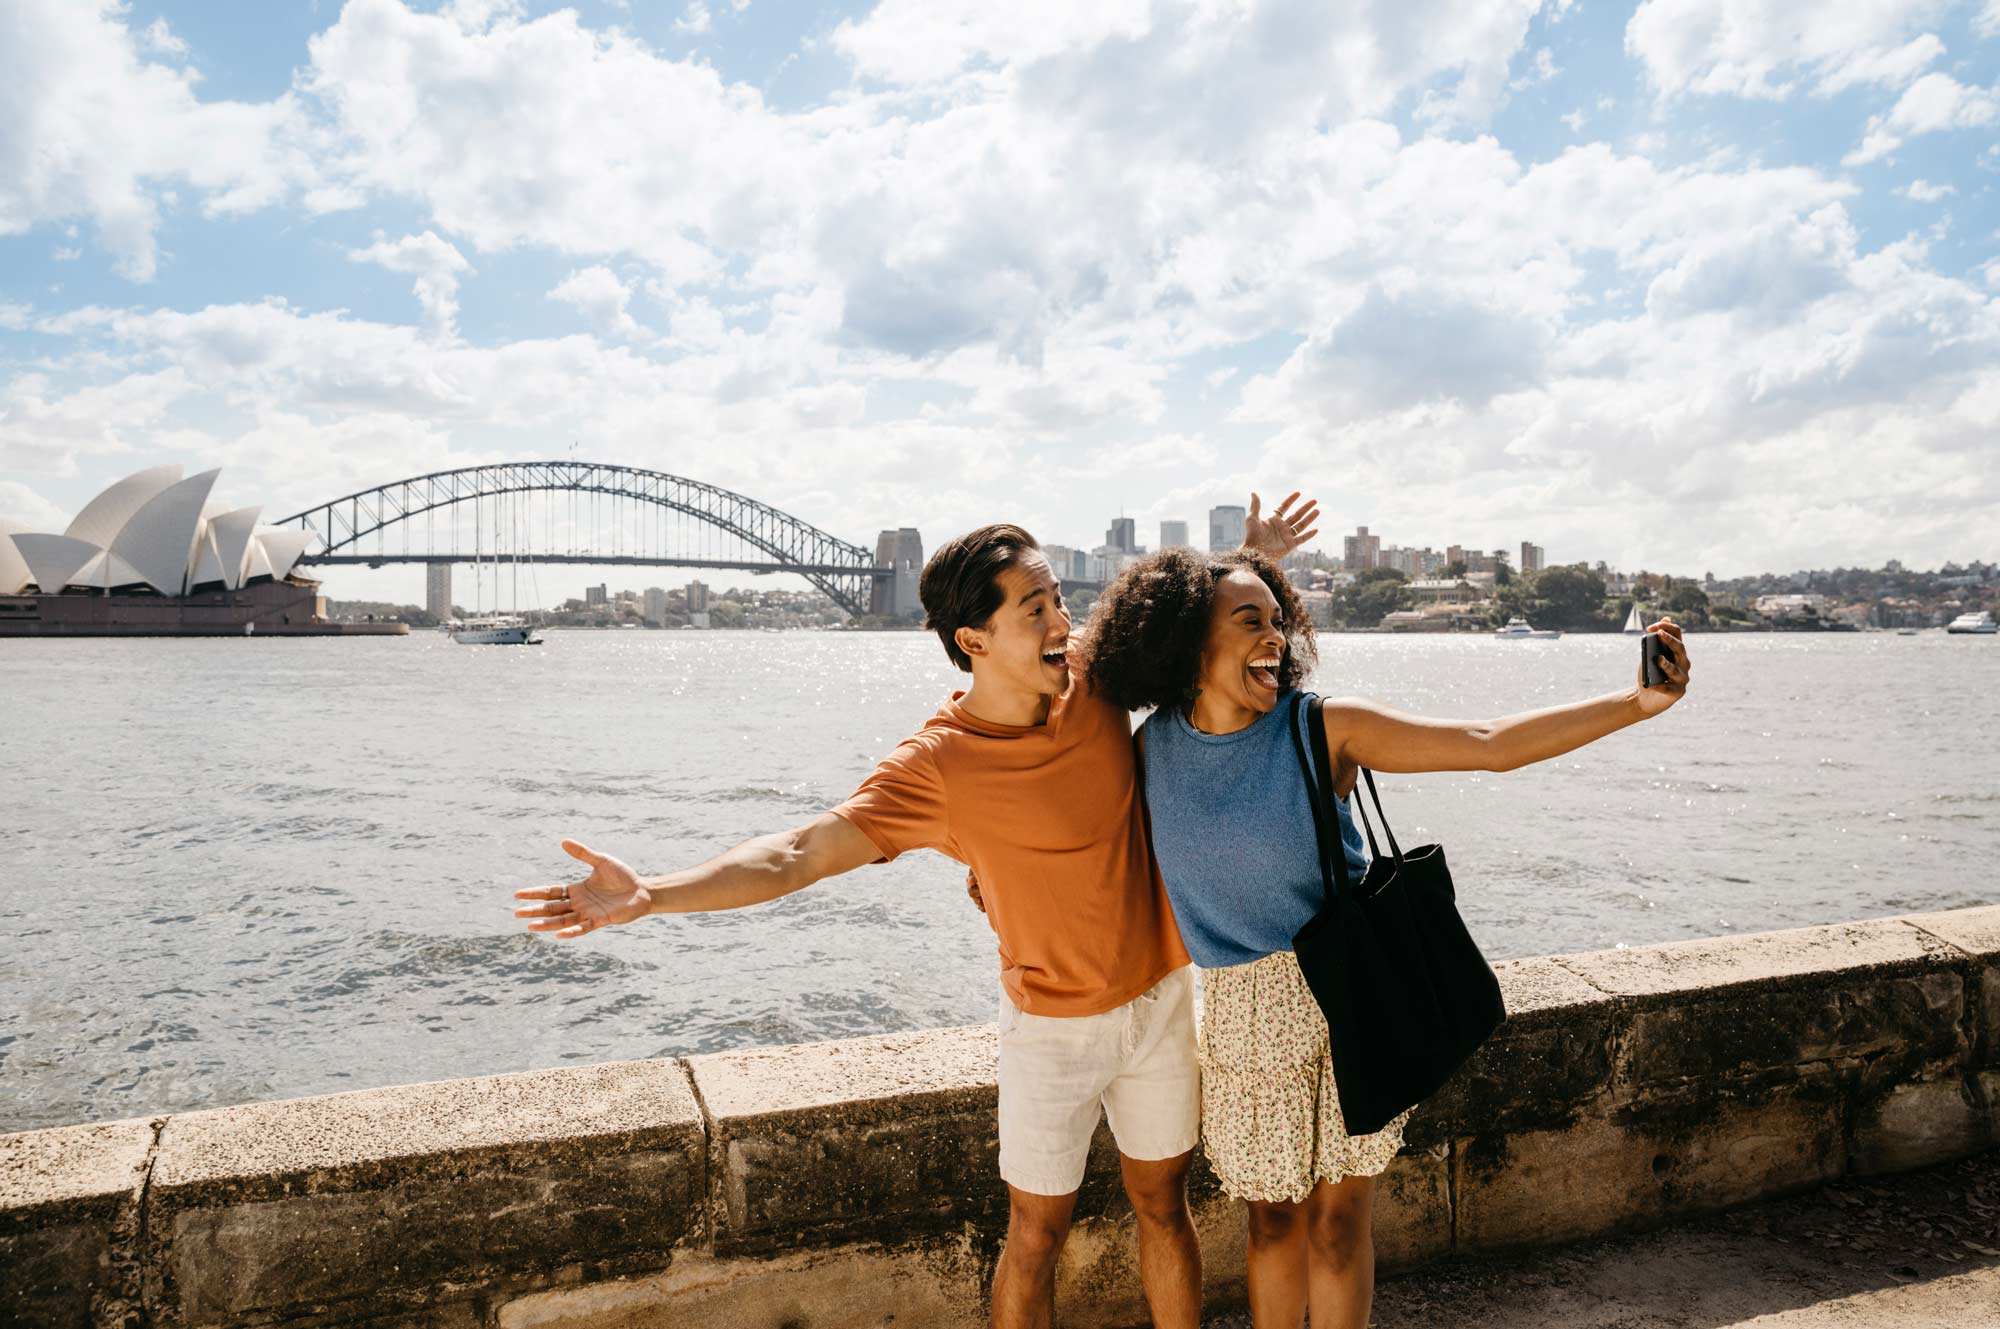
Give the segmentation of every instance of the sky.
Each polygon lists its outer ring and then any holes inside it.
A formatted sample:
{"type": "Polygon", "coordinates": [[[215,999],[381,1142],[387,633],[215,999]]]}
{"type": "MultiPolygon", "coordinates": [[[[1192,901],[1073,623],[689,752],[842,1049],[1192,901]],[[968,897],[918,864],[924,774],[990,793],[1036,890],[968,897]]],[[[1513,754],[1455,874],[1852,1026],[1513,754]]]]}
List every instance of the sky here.
{"type": "MultiPolygon", "coordinates": [[[[217,498],[281,516],[372,485],[455,466],[566,455],[668,471],[734,489],[869,547],[881,527],[918,526],[929,547],[981,521],[1018,520],[1047,542],[1093,545],[1121,512],[1150,544],[1161,520],[1303,488],[1324,506],[1323,549],[1360,523],[1397,545],[1544,546],[1550,559],[1699,574],[2000,558],[2000,0],[1844,0],[1799,23],[1797,0],[1300,0],[899,0],[846,4],[727,0],[181,2],[10,0],[0,42],[0,519],[57,531],[97,489],[145,465],[223,466],[217,498]]],[[[420,599],[421,572],[339,570],[329,594],[420,599]]]]}

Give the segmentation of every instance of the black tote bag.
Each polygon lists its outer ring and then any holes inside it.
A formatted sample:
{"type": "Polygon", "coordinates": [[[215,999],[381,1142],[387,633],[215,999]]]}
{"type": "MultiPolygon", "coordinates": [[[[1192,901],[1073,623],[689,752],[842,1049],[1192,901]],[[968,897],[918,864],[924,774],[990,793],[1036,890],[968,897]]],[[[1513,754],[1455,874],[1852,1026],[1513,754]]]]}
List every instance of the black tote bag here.
{"type": "Polygon", "coordinates": [[[1356,788],[1352,802],[1368,840],[1372,858],[1361,881],[1354,883],[1341,840],[1323,716],[1315,694],[1299,693],[1293,704],[1306,712],[1302,728],[1296,708],[1291,718],[1295,747],[1311,801],[1326,899],[1320,910],[1293,937],[1298,965],[1328,1023],[1332,1064],[1346,1130],[1354,1136],[1378,1132],[1400,1113],[1427,1098],[1490,1036],[1506,1016],[1498,979],[1470,936],[1455,906],[1455,892],[1442,847],[1433,843],[1402,852],[1382,809],[1371,770],[1361,771],[1391,850],[1383,856],[1356,788]],[[1316,760],[1308,761],[1304,728],[1316,760]]]}

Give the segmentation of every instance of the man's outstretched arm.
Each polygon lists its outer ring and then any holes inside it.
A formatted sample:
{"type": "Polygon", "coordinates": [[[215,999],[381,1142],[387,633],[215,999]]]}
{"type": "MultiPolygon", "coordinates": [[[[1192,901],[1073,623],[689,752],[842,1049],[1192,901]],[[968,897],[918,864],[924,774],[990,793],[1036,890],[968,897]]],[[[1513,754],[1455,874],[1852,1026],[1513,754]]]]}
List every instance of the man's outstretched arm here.
{"type": "Polygon", "coordinates": [[[690,913],[736,908],[768,901],[882,858],[882,851],[848,820],[829,811],[803,826],[749,840],[693,868],[659,877],[641,878],[622,861],[567,838],[561,844],[566,852],[592,868],[587,879],[566,885],[523,888],[514,893],[517,900],[536,902],[516,908],[515,917],[526,920],[529,931],[551,932],[559,939],[575,939],[601,927],[629,922],[652,913],[690,913]]]}

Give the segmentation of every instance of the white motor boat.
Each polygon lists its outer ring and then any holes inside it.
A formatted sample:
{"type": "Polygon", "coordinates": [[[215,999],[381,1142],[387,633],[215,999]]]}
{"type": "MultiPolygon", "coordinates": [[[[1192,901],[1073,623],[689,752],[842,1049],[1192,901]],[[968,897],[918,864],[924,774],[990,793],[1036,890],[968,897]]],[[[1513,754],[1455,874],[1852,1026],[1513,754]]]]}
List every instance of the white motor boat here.
{"type": "Polygon", "coordinates": [[[1515,616],[1510,618],[1506,624],[1492,633],[1496,638],[1536,640],[1551,640],[1559,638],[1562,634],[1559,630],[1540,630],[1533,628],[1523,617],[1515,616]]]}
{"type": "Polygon", "coordinates": [[[1992,635],[2000,632],[2000,624],[1989,611],[1978,611],[1961,614],[1946,626],[1945,631],[1952,634],[1992,635]]]}
{"type": "Polygon", "coordinates": [[[462,644],[541,644],[542,639],[536,630],[523,619],[502,617],[468,619],[451,632],[452,640],[462,644]]]}

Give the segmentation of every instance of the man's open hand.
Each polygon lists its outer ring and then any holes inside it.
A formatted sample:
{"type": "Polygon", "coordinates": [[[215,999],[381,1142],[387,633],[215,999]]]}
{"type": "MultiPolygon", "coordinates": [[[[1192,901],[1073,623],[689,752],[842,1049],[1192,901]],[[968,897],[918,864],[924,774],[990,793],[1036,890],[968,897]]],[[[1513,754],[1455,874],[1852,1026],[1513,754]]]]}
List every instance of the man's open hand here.
{"type": "Polygon", "coordinates": [[[529,931],[552,932],[559,939],[574,939],[604,926],[630,922],[651,912],[651,894],[630,867],[618,859],[598,853],[571,839],[560,842],[569,855],[591,866],[592,872],[585,880],[567,885],[521,888],[514,893],[516,899],[544,902],[516,908],[515,916],[526,920],[529,931]]]}
{"type": "Polygon", "coordinates": [[[1316,500],[1307,499],[1294,513],[1288,510],[1301,496],[1295,491],[1287,497],[1267,519],[1261,515],[1261,501],[1259,495],[1253,492],[1245,530],[1244,545],[1276,559],[1284,557],[1317,534],[1316,522],[1319,512],[1316,500]]]}

